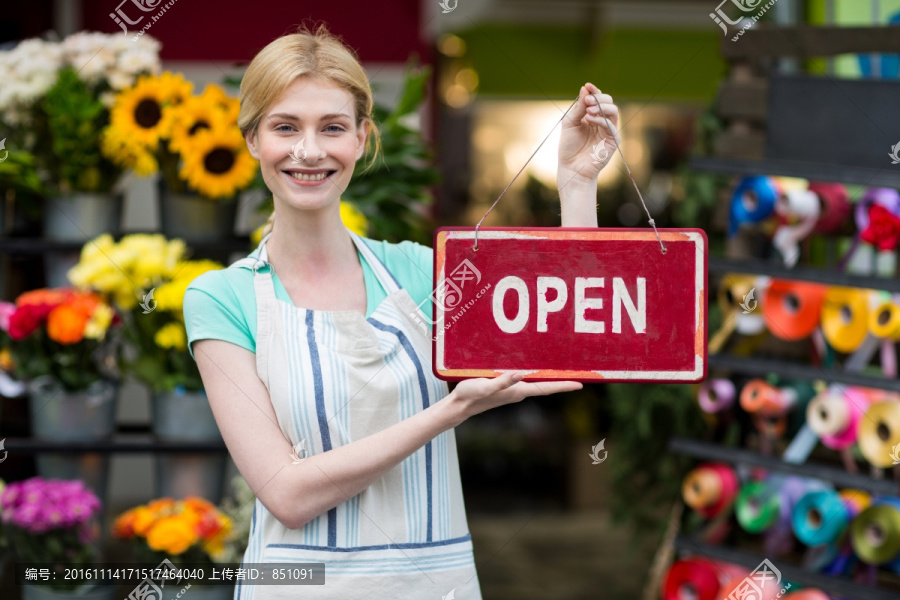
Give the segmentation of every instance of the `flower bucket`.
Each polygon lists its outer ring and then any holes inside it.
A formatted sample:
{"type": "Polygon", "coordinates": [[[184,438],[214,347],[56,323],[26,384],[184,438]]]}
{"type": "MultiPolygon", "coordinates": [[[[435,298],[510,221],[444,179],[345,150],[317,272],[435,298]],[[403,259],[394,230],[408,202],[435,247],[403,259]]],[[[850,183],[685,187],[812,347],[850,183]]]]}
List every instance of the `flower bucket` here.
{"type": "MultiPolygon", "coordinates": [[[[181,498],[194,494],[218,504],[224,492],[227,453],[159,453],[156,458],[157,496],[181,498]]],[[[154,394],[151,401],[152,417],[152,431],[159,441],[177,441],[186,442],[222,440],[205,392],[186,392],[179,388],[175,392],[154,394]]]]}
{"type": "Polygon", "coordinates": [[[159,202],[161,231],[168,238],[180,238],[190,242],[207,242],[233,237],[238,202],[234,199],[223,200],[219,199],[211,200],[196,194],[185,194],[173,193],[164,185],[160,185],[160,195],[159,202]]]}
{"type": "MultiPolygon", "coordinates": [[[[87,389],[79,392],[67,392],[58,381],[49,375],[35,379],[29,383],[29,406],[32,434],[35,438],[54,441],[93,441],[110,439],[115,431],[118,384],[108,380],[98,380],[87,389]]],[[[109,456],[97,453],[78,454],[42,453],[36,459],[38,472],[43,478],[66,479],[81,479],[105,504],[109,465],[109,456]]]]}
{"type": "MultiPolygon", "coordinates": [[[[119,233],[124,198],[120,195],[92,194],[84,193],[60,197],[49,197],[45,199],[43,219],[44,227],[44,237],[50,240],[83,244],[104,233],[109,233],[115,236],[119,233]]],[[[51,252],[44,255],[46,287],[61,287],[68,286],[67,272],[78,262],[80,254],[77,250],[70,252],[51,252]]]]}
{"type": "Polygon", "coordinates": [[[57,590],[48,586],[30,585],[24,585],[22,588],[22,596],[23,600],[119,600],[116,592],[118,587],[114,585],[103,585],[89,586],[80,590],[57,590]]]}

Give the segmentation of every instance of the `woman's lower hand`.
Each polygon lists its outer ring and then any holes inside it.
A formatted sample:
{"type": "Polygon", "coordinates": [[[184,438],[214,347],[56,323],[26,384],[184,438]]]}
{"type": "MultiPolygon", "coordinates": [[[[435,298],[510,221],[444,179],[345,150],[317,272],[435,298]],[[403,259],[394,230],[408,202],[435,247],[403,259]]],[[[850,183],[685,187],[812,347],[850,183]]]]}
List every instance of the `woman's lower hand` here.
{"type": "Polygon", "coordinates": [[[523,382],[524,374],[520,372],[503,374],[495,378],[480,378],[465,380],[459,383],[445,399],[452,410],[454,417],[453,427],[458,425],[470,417],[496,407],[517,402],[531,396],[540,396],[582,389],[583,385],[579,382],[567,381],[537,382],[523,382]]]}

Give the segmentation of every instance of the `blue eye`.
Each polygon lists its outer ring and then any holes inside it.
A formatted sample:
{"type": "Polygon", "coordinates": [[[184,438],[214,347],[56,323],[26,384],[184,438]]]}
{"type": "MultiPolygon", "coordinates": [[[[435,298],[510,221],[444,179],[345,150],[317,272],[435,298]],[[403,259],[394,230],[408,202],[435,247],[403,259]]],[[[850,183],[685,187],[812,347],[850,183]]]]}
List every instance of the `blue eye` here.
{"type": "Polygon", "coordinates": [[[344,130],[345,129],[341,126],[337,125],[330,125],[326,127],[326,131],[333,132],[343,132],[344,130]]]}
{"type": "Polygon", "coordinates": [[[288,132],[293,130],[292,126],[285,124],[283,124],[276,127],[276,131],[281,132],[288,132]]]}

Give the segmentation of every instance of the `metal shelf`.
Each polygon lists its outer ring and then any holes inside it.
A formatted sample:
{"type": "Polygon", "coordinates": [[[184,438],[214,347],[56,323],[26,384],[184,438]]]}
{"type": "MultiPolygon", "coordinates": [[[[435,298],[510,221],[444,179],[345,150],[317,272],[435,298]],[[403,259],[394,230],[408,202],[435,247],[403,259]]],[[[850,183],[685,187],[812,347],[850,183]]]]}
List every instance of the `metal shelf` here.
{"type": "Polygon", "coordinates": [[[154,454],[177,453],[221,453],[228,452],[224,442],[179,442],[147,440],[124,440],[116,439],[112,440],[83,442],[79,441],[62,441],[40,440],[32,438],[6,438],[4,449],[11,453],[22,454],[33,454],[58,452],[69,454],[100,453],[106,454],[119,453],[139,454],[150,453],[154,454]]]}
{"type": "Polygon", "coordinates": [[[848,274],[833,269],[809,267],[786,268],[782,262],[757,260],[737,260],[720,257],[708,257],[708,268],[710,272],[727,272],[766,276],[770,276],[774,278],[807,281],[831,285],[882,290],[894,293],[900,293],[900,279],[848,274]]]}
{"type": "Polygon", "coordinates": [[[814,181],[857,184],[876,187],[900,188],[900,170],[896,167],[891,168],[887,158],[885,167],[880,169],[795,161],[767,159],[759,160],[747,160],[712,157],[693,157],[690,162],[690,167],[696,170],[736,175],[761,175],[797,177],[814,181]]]}
{"type": "Polygon", "coordinates": [[[792,464],[774,457],[764,456],[752,451],[683,438],[671,438],[669,445],[669,451],[705,460],[753,466],[797,476],[830,481],[840,488],[864,489],[875,495],[886,495],[897,496],[900,492],[900,482],[883,479],[875,479],[869,476],[850,473],[844,470],[815,463],[792,464]]]}
{"type": "MultiPolygon", "coordinates": [[[[24,238],[9,237],[0,239],[0,251],[8,254],[23,255],[53,253],[78,252],[88,240],[84,242],[67,242],[51,240],[43,238],[24,238]]],[[[221,240],[205,242],[193,242],[189,240],[184,240],[189,249],[201,254],[224,252],[249,252],[253,249],[248,236],[231,236],[221,240]]],[[[114,237],[118,242],[124,235],[138,234],[157,234],[161,232],[145,232],[131,231],[114,237]]]]}
{"type": "MultiPolygon", "coordinates": [[[[863,586],[846,580],[824,575],[781,561],[772,561],[782,575],[782,582],[789,582],[820,589],[835,597],[844,597],[856,600],[896,600],[899,592],[863,586]]],[[[726,547],[712,545],[683,536],[677,536],[674,545],[677,551],[698,555],[743,566],[750,570],[755,569],[766,557],[726,547]]]]}
{"type": "Polygon", "coordinates": [[[822,380],[828,383],[841,383],[853,386],[874,388],[900,392],[900,379],[872,376],[857,372],[836,370],[823,368],[781,360],[731,356],[727,355],[709,355],[708,360],[709,369],[722,369],[748,375],[764,377],[773,373],[789,379],[816,380],[822,380]]]}

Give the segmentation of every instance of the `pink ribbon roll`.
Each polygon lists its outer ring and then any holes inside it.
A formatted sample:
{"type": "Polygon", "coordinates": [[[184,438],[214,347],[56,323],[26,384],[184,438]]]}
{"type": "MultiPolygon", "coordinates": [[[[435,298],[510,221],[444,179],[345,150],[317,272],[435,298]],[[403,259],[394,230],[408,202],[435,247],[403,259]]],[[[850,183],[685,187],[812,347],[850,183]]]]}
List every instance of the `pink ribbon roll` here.
{"type": "Polygon", "coordinates": [[[698,394],[698,403],[701,409],[705,412],[711,414],[717,413],[726,409],[733,405],[736,394],[735,385],[728,379],[709,379],[701,385],[698,394]]]}
{"type": "Polygon", "coordinates": [[[868,396],[857,388],[839,388],[833,386],[820,394],[807,406],[807,421],[810,427],[819,437],[824,446],[837,450],[842,450],[851,446],[857,441],[858,425],[871,403],[868,396]]]}
{"type": "Polygon", "coordinates": [[[841,229],[848,218],[852,209],[848,192],[843,185],[832,183],[810,183],[809,190],[818,196],[821,206],[820,214],[814,231],[820,233],[831,233],[841,229]]]}

